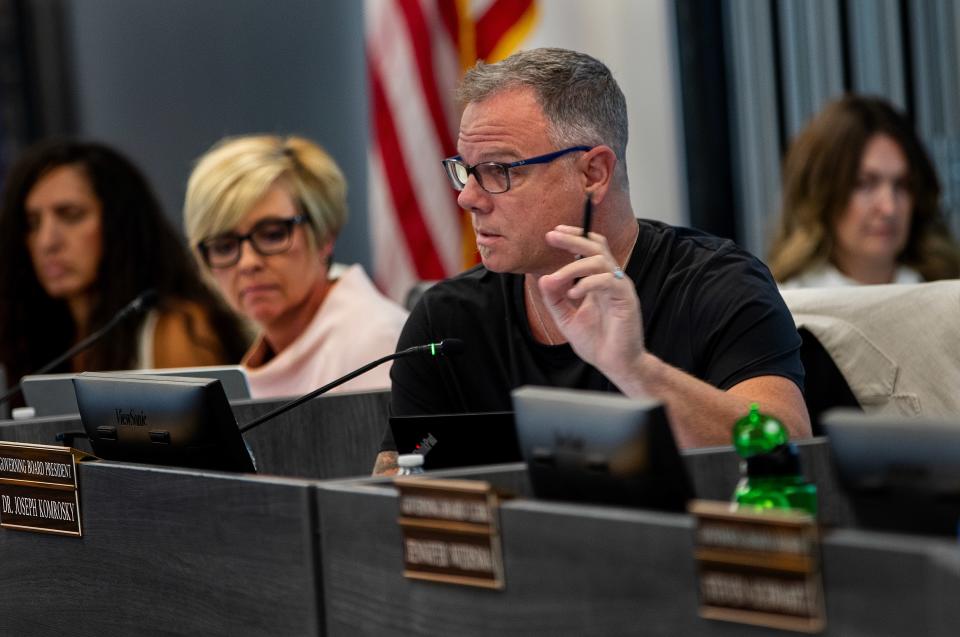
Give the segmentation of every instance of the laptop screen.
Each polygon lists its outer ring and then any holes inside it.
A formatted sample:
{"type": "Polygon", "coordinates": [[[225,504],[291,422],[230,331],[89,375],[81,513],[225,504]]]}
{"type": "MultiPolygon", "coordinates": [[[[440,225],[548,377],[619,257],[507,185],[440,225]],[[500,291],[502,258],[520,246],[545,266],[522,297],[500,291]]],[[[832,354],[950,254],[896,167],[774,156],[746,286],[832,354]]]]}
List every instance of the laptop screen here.
{"type": "MultiPolygon", "coordinates": [[[[26,404],[34,408],[36,417],[75,414],[79,412],[73,381],[79,374],[62,374],[30,375],[23,377],[22,390],[26,404]]],[[[242,366],[212,366],[207,367],[173,368],[157,370],[141,370],[126,372],[105,372],[107,373],[208,378],[219,380],[228,399],[233,400],[250,398],[250,391],[246,372],[242,366]]]]}
{"type": "Polygon", "coordinates": [[[424,468],[428,470],[516,462],[520,462],[522,458],[517,441],[513,412],[492,412],[484,413],[402,416],[390,417],[390,425],[399,454],[421,453],[424,457],[424,468]]]}

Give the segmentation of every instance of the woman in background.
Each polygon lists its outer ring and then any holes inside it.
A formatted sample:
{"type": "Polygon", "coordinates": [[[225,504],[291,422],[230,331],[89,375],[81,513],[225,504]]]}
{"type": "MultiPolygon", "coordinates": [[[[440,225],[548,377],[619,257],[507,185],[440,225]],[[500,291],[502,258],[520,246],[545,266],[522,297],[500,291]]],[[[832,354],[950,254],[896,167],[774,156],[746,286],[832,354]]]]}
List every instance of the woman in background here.
{"type": "MultiPolygon", "coordinates": [[[[259,326],[260,335],[244,359],[254,397],[282,396],[306,393],[384,355],[393,353],[407,312],[380,294],[358,264],[349,267],[338,277],[331,274],[333,244],[347,217],[346,182],[334,160],[318,146],[303,138],[262,135],[223,140],[200,159],[189,180],[184,211],[185,225],[189,239],[231,306],[259,326]]],[[[341,386],[340,390],[389,389],[389,365],[384,365],[341,386]]]]}
{"type": "Polygon", "coordinates": [[[141,172],[127,159],[106,145],[75,141],[49,141],[27,149],[7,174],[0,220],[0,356],[10,383],[46,364],[109,321],[123,307],[147,289],[157,291],[155,309],[120,322],[103,340],[64,364],[57,372],[196,366],[238,362],[249,340],[240,321],[204,281],[185,243],[163,213],[157,199],[141,172]]]}
{"type": "Polygon", "coordinates": [[[796,138],[788,151],[784,166],[782,219],[768,262],[774,276],[783,289],[885,283],[913,283],[960,276],[960,249],[951,237],[940,210],[940,186],[933,165],[909,122],[885,100],[849,95],[830,103],[796,138]]]}

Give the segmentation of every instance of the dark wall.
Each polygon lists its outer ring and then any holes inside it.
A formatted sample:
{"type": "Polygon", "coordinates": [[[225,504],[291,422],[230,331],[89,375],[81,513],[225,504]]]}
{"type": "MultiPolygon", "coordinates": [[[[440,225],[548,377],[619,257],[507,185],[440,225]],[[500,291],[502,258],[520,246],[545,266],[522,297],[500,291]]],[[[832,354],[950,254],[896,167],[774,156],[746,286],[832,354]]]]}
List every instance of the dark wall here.
{"type": "Polygon", "coordinates": [[[317,140],[331,152],[343,169],[349,183],[350,220],[336,247],[338,261],[370,263],[366,213],[366,103],[362,3],[355,0],[74,0],[67,4],[67,34],[75,96],[77,130],[79,134],[112,143],[131,155],[150,175],[170,215],[180,224],[185,184],[194,160],[222,136],[258,132],[297,133],[317,140]]]}

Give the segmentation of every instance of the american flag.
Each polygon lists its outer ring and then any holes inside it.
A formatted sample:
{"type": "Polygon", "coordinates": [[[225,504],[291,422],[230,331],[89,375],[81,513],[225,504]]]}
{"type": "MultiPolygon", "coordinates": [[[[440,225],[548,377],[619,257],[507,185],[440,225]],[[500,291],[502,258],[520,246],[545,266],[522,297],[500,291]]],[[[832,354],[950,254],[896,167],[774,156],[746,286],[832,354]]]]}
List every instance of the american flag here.
{"type": "Polygon", "coordinates": [[[512,53],[536,22],[537,8],[535,0],[366,0],[365,25],[371,107],[371,147],[368,156],[369,209],[373,248],[374,276],[380,288],[400,302],[417,281],[443,279],[477,262],[470,219],[457,207],[455,194],[443,175],[439,160],[456,154],[455,141],[460,112],[453,95],[462,73],[478,59],[494,63],[512,53]]]}

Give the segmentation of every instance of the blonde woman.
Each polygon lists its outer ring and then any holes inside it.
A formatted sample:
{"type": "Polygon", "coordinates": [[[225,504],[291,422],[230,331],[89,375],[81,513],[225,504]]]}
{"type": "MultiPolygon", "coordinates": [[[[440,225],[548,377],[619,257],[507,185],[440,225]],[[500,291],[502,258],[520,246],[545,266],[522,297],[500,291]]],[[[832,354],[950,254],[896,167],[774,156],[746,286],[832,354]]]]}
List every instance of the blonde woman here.
{"type": "MultiPolygon", "coordinates": [[[[244,358],[254,397],[284,396],[305,393],[394,350],[407,313],[378,292],[360,266],[349,266],[335,279],[330,270],[335,239],[347,219],[345,178],[331,157],[317,145],[303,138],[262,135],[225,139],[200,158],[189,180],[184,210],[185,226],[191,244],[230,305],[257,325],[261,333],[244,358]]],[[[384,365],[339,387],[341,391],[389,388],[389,365],[384,365]]]]}

